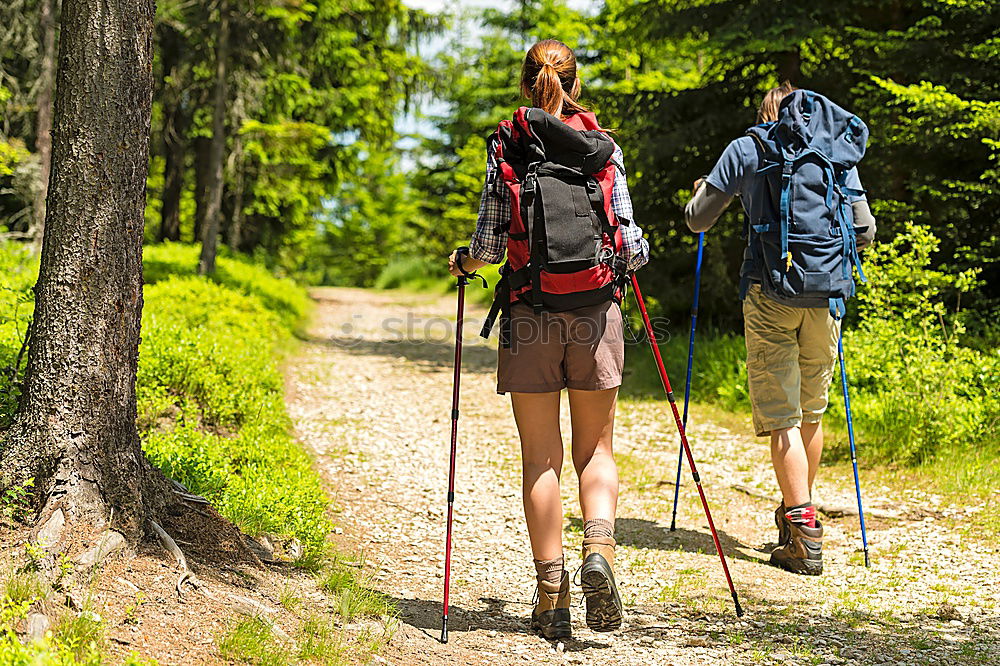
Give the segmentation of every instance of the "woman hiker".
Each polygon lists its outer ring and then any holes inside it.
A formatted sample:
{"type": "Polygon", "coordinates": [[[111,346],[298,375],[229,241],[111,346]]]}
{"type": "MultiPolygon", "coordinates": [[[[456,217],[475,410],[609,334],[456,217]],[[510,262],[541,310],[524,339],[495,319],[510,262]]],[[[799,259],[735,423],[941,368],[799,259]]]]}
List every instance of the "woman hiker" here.
{"type": "Polygon", "coordinates": [[[502,122],[488,143],[486,177],[476,226],[467,252],[456,251],[449,257],[449,270],[455,276],[500,262],[507,256],[491,317],[501,312],[497,393],[509,393],[521,444],[523,471],[523,502],[537,582],[537,596],[532,615],[532,626],[550,639],[570,637],[570,582],[563,555],[563,513],[559,482],[564,452],[559,418],[561,390],[567,388],[572,428],[572,458],[579,480],[579,499],[584,520],[583,560],[580,577],[587,608],[587,626],[596,631],[613,631],[621,626],[623,610],[614,575],[614,531],[619,482],[612,447],[617,393],[622,381],[624,341],[620,301],[626,272],[638,269],[648,260],[648,245],[635,223],[620,150],[578,99],[581,87],[575,55],[564,43],[549,39],[533,45],[524,59],[519,87],[533,107],[519,109],[512,120],[502,122]]]}
{"type": "MultiPolygon", "coordinates": [[[[778,546],[771,554],[771,563],[794,573],[817,575],[822,572],[822,528],[810,496],[823,449],[823,430],[821,420],[828,403],[828,390],[837,358],[839,323],[833,316],[827,298],[782,298],[762,292],[760,260],[749,245],[741,274],[747,286],[743,304],[749,386],[754,428],[758,436],[770,436],[771,458],[783,500],[774,514],[779,533],[778,546]]],[[[764,176],[758,172],[765,145],[757,138],[779,119],[783,100],[796,91],[787,81],[766,94],[758,110],[758,126],[729,144],[709,175],[694,183],[695,194],[684,210],[688,226],[695,233],[709,230],[736,195],[754,224],[768,220],[771,191],[764,176]]],[[[840,188],[853,225],[858,249],[872,243],[876,227],[855,167],[846,171],[840,188]]],[[[799,186],[826,193],[834,180],[832,173],[811,183],[808,174],[802,174],[799,186]]],[[[818,215],[828,212],[824,207],[810,211],[818,215]]],[[[805,91],[803,97],[819,97],[805,91]]]]}

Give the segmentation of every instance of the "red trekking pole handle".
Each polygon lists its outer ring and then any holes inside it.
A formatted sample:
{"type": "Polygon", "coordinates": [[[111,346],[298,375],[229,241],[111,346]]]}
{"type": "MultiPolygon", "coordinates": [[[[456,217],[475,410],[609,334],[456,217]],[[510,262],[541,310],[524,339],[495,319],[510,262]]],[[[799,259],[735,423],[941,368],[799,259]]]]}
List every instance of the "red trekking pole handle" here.
{"type": "Polygon", "coordinates": [[[737,617],[742,617],[744,613],[739,600],[717,532],[686,435],[686,431],[679,412],[657,342],[635,274],[631,273],[631,283],[637,304],[641,313],[648,341],[654,356],[661,381],[672,409],[673,416],[680,436],[682,447],[689,463],[693,480],[695,481],[711,532],[715,547],[719,556],[734,604],[737,617]]]}

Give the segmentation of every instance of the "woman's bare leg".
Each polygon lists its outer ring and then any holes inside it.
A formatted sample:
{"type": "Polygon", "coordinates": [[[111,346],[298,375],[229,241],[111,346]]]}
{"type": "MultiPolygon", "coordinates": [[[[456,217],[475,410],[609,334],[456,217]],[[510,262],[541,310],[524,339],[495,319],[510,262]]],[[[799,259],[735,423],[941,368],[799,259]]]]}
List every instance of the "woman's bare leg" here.
{"type": "Polygon", "coordinates": [[[512,406],[521,441],[523,480],[523,504],[534,560],[550,560],[562,556],[562,538],[563,516],[559,481],[563,452],[559,421],[560,393],[555,392],[541,393],[510,393],[512,406]]]}
{"type": "Polygon", "coordinates": [[[579,478],[579,495],[583,520],[604,519],[613,523],[615,519],[619,487],[618,475],[612,448],[613,430],[618,388],[597,391],[569,390],[572,430],[572,449],[574,465],[579,478]]]}

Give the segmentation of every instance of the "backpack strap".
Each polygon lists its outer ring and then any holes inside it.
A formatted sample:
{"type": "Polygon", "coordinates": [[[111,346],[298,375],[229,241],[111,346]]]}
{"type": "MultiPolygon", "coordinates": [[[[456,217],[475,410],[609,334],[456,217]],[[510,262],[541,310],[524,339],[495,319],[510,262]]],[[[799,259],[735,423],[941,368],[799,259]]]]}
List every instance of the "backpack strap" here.
{"type": "Polygon", "coordinates": [[[522,216],[525,220],[530,246],[529,262],[527,267],[530,277],[533,310],[539,315],[543,309],[543,298],[541,284],[541,273],[543,261],[543,248],[545,244],[545,233],[544,222],[535,218],[535,199],[538,185],[537,178],[538,162],[530,165],[522,184],[521,193],[522,216]]]}
{"type": "Polygon", "coordinates": [[[863,270],[857,247],[857,240],[853,225],[848,222],[848,196],[861,197],[865,191],[845,186],[847,171],[842,171],[838,179],[838,183],[841,195],[838,218],[844,242],[844,258],[843,267],[845,279],[850,277],[850,264],[857,268],[859,278],[862,283],[867,283],[867,279],[863,270]]]}
{"type": "Polygon", "coordinates": [[[509,348],[511,327],[510,318],[510,279],[511,273],[509,263],[505,263],[500,270],[500,279],[497,284],[492,304],[480,332],[481,337],[488,339],[499,315],[500,318],[500,345],[504,348],[509,348]]]}
{"type": "Polygon", "coordinates": [[[790,199],[791,189],[794,172],[794,158],[785,155],[785,158],[782,164],[782,183],[780,195],[780,259],[787,259],[787,266],[790,267],[792,260],[788,250],[788,236],[790,224],[790,199]]]}
{"type": "Polygon", "coordinates": [[[835,321],[840,321],[846,312],[846,304],[843,298],[831,298],[829,301],[829,308],[831,316],[833,317],[835,321]]]}

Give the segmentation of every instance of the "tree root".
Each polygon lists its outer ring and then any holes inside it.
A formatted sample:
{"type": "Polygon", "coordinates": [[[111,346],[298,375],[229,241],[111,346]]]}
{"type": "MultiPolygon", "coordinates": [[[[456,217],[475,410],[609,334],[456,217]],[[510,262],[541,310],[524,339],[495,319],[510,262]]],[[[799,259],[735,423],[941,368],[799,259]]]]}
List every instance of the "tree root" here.
{"type": "Polygon", "coordinates": [[[186,487],[181,483],[173,479],[169,479],[173,492],[181,498],[186,501],[201,504],[209,505],[211,502],[202,496],[196,494],[190,493],[186,487]]]}
{"type": "Polygon", "coordinates": [[[182,570],[176,583],[175,588],[180,601],[184,600],[183,584],[189,581],[196,590],[200,587],[200,582],[195,575],[190,569],[187,563],[184,555],[172,537],[159,525],[151,519],[150,523],[158,537],[162,546],[174,557],[178,565],[182,570]]]}

